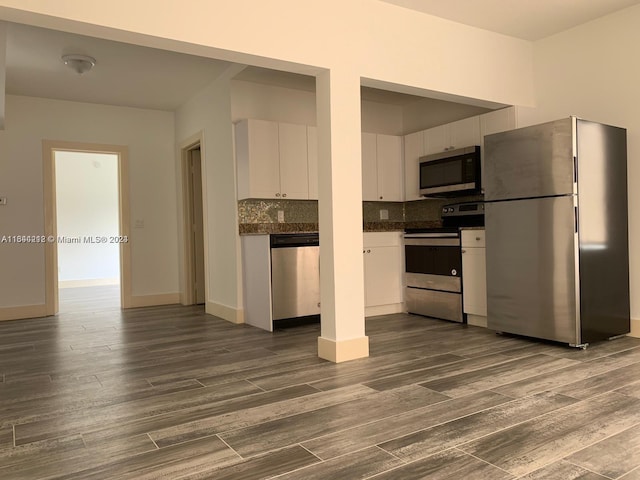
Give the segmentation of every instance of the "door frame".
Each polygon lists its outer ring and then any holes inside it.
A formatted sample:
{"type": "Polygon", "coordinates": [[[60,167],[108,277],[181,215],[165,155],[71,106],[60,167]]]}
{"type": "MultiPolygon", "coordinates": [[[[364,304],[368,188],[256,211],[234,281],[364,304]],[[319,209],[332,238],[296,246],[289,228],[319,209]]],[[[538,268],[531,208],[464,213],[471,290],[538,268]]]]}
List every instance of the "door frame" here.
{"type": "Polygon", "coordinates": [[[203,212],[204,274],[205,306],[208,302],[208,271],[208,238],[206,172],[205,151],[204,145],[203,132],[200,131],[180,143],[180,169],[182,192],[181,198],[182,206],[183,279],[181,297],[181,305],[196,305],[196,300],[194,280],[195,273],[194,269],[195,253],[191,244],[191,226],[193,222],[193,210],[191,206],[191,199],[193,195],[193,191],[190,179],[189,167],[190,151],[199,147],[201,154],[201,169],[203,212]]]}
{"type": "Polygon", "coordinates": [[[127,238],[128,242],[120,242],[120,287],[121,309],[132,308],[131,240],[130,223],[130,198],[129,181],[128,150],[127,146],[61,141],[43,140],[42,144],[43,152],[44,210],[44,229],[46,238],[54,240],[45,242],[45,307],[47,315],[55,315],[59,309],[58,282],[56,199],[55,162],[55,152],[60,151],[112,154],[117,155],[118,167],[118,189],[119,235],[127,238]]]}

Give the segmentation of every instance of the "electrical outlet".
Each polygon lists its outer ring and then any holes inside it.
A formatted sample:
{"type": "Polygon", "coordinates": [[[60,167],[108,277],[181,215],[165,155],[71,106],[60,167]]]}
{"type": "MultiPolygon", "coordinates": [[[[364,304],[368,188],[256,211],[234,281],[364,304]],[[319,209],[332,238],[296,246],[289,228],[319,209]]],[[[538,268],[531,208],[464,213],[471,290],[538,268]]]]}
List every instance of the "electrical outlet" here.
{"type": "Polygon", "coordinates": [[[379,211],[380,215],[380,220],[388,220],[389,218],[389,213],[387,209],[382,209],[379,211]]]}
{"type": "Polygon", "coordinates": [[[0,205],[6,205],[7,203],[7,197],[0,197],[0,205]]]}
{"type": "Polygon", "coordinates": [[[278,210],[277,213],[277,219],[279,223],[283,223],[285,220],[284,215],[284,211],[282,210],[278,210]]]}

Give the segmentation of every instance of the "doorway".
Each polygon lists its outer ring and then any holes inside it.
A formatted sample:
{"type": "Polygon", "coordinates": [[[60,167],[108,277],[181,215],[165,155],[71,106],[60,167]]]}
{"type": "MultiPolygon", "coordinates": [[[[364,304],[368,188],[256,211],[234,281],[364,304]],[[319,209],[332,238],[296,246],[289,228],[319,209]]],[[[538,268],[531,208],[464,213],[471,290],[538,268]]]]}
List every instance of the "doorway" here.
{"type": "Polygon", "coordinates": [[[118,245],[121,240],[119,234],[118,181],[118,159],[116,154],[69,151],[54,151],[54,170],[56,197],[56,216],[59,301],[60,312],[84,310],[94,308],[120,308],[119,284],[120,280],[120,254],[118,245]]]}
{"type": "Polygon", "coordinates": [[[56,314],[60,308],[60,289],[65,290],[62,296],[70,301],[66,311],[87,308],[93,309],[105,306],[105,302],[116,308],[127,308],[131,306],[131,284],[129,212],[128,163],[127,147],[119,146],[43,141],[43,159],[45,210],[45,305],[48,316],[56,314]],[[86,299],[87,291],[68,292],[65,287],[73,288],[108,287],[94,290],[93,298],[86,299]]]}
{"type": "Polygon", "coordinates": [[[201,142],[197,141],[190,143],[182,149],[182,162],[184,221],[184,258],[185,286],[182,304],[187,305],[201,305],[206,303],[206,260],[205,256],[203,172],[201,142]]]}

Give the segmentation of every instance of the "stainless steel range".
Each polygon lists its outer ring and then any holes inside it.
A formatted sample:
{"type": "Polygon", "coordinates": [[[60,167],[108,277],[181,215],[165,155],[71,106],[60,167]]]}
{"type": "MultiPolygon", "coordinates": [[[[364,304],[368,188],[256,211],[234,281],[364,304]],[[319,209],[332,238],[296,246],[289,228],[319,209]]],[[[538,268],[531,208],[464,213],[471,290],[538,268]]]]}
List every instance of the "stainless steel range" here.
{"type": "Polygon", "coordinates": [[[405,282],[406,286],[405,299],[408,312],[458,322],[465,322],[462,304],[462,266],[460,232],[460,226],[484,226],[484,205],[481,201],[445,205],[442,210],[442,228],[408,229],[405,233],[405,282]]]}

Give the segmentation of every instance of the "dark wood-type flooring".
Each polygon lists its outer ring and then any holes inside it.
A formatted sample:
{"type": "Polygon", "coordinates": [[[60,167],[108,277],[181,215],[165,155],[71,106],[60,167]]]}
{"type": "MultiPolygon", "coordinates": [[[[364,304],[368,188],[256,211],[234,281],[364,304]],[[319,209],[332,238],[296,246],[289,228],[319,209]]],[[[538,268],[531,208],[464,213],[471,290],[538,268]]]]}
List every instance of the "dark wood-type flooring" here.
{"type": "Polygon", "coordinates": [[[0,323],[0,479],[267,479],[514,479],[640,479],[640,340],[628,337],[592,345],[586,350],[498,335],[489,330],[402,314],[371,318],[367,322],[371,357],[336,365],[316,358],[319,325],[305,325],[270,333],[207,316],[201,307],[155,307],[122,312],[107,300],[83,307],[77,296],[75,308],[70,302],[57,317],[0,323]]]}

